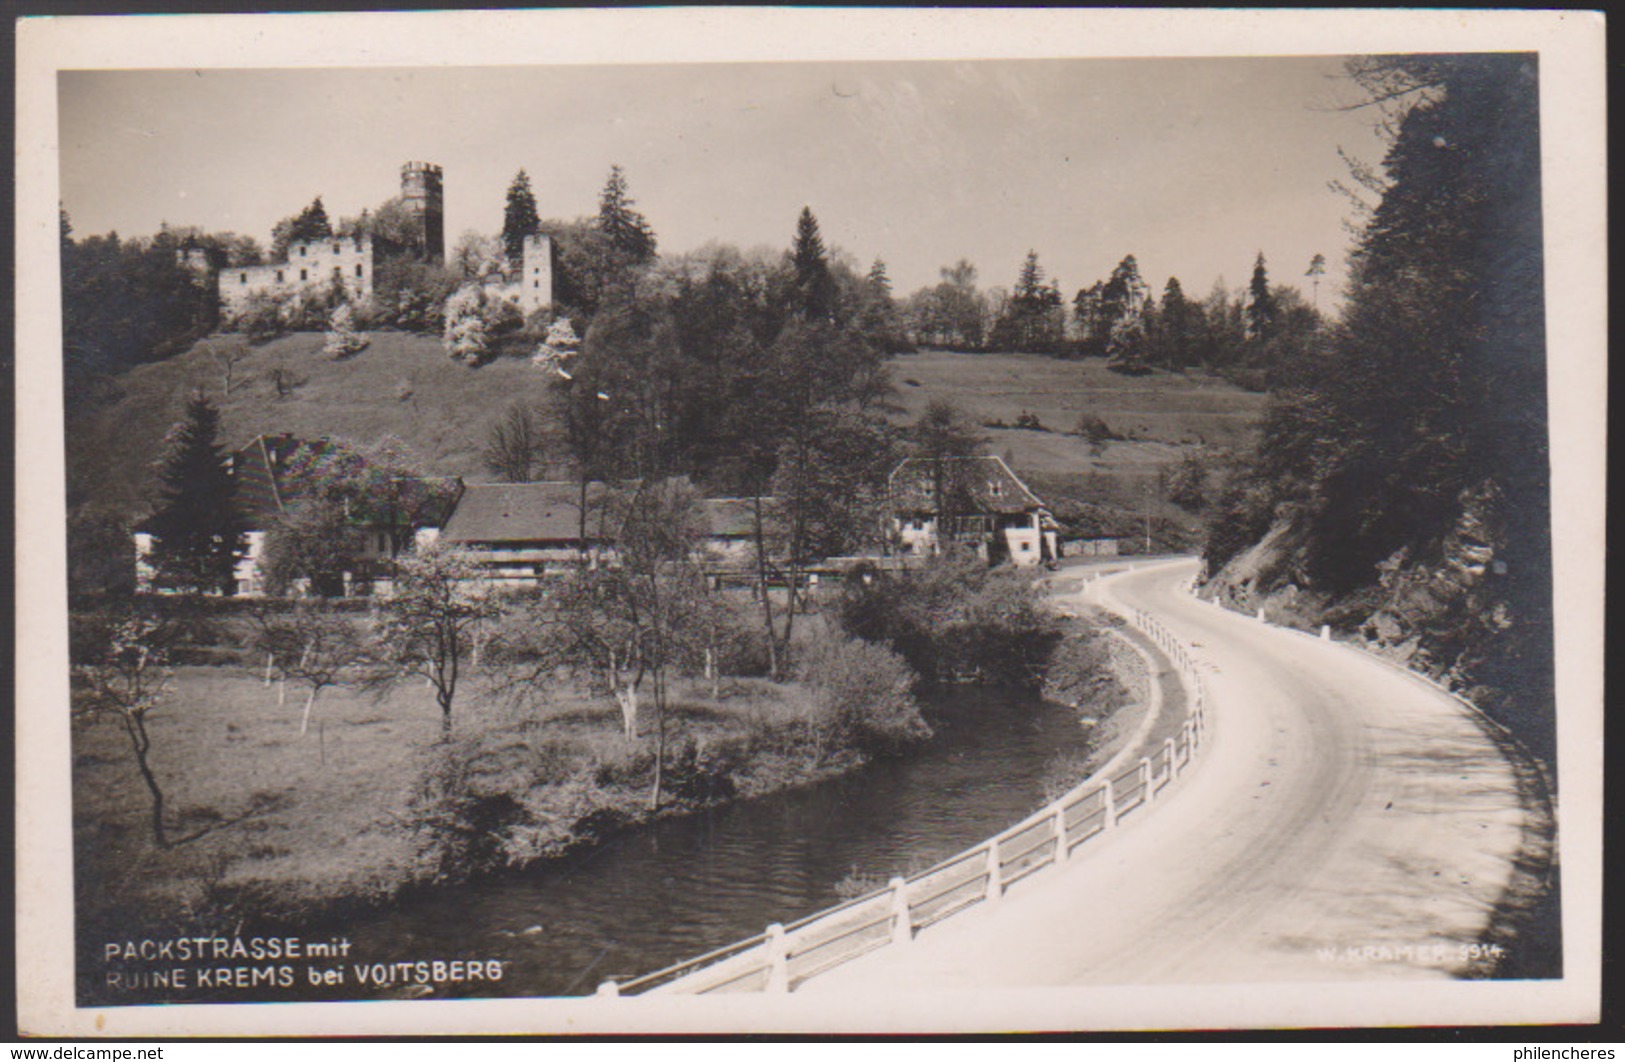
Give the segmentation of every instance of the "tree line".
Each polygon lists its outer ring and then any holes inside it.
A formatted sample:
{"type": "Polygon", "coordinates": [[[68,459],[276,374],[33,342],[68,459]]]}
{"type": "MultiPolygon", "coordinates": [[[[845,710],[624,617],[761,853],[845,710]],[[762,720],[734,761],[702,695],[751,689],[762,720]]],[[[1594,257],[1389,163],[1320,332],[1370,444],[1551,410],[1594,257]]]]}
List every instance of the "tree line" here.
{"type": "Polygon", "coordinates": [[[1256,450],[1231,471],[1211,515],[1206,558],[1214,571],[1276,529],[1290,548],[1260,579],[1265,591],[1290,581],[1328,597],[1330,613],[1364,621],[1371,636],[1412,644],[1431,667],[1480,692],[1479,706],[1512,716],[1535,745],[1549,749],[1551,712],[1551,559],[1538,97],[1533,55],[1370,58],[1350,63],[1350,73],[1388,117],[1389,143],[1381,169],[1355,165],[1348,188],[1361,220],[1345,310],[1328,332],[1322,354],[1271,395],[1256,450]]]}

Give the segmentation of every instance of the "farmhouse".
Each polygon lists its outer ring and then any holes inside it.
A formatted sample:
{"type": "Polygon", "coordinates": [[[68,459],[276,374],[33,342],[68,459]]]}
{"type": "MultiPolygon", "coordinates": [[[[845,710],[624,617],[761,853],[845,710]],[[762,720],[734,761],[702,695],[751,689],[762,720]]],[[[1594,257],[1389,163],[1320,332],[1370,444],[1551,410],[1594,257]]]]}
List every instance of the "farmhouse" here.
{"type": "Polygon", "coordinates": [[[888,478],[888,495],[894,534],[905,552],[920,555],[941,552],[945,541],[972,548],[990,564],[1010,562],[1023,568],[1058,559],[1058,526],[1042,502],[997,456],[971,456],[967,457],[909,458],[900,463],[888,478]]]}
{"type": "MultiPolygon", "coordinates": [[[[584,562],[592,567],[615,563],[615,544],[619,531],[615,500],[623,495],[601,482],[588,483],[585,492],[579,482],[554,481],[516,484],[467,484],[439,537],[439,541],[475,552],[491,582],[501,585],[523,585],[549,573],[574,568],[584,562]]],[[[711,569],[737,569],[747,564],[754,539],[754,515],[750,499],[703,499],[705,564],[711,569]]]]}

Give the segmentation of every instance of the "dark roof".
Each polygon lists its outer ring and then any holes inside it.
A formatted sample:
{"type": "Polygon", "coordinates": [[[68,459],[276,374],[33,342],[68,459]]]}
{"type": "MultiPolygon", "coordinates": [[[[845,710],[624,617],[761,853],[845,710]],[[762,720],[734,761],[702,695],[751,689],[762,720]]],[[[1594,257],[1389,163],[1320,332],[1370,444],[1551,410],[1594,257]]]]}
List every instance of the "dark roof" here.
{"type": "MultiPolygon", "coordinates": [[[[580,531],[580,485],[574,482],[554,481],[519,484],[468,484],[441,536],[447,543],[516,543],[576,541],[580,531]]],[[[754,535],[754,500],[746,498],[721,498],[702,501],[708,535],[719,538],[740,538],[754,535]]],[[[597,481],[588,487],[588,539],[614,538],[614,527],[605,528],[602,514],[615,492],[597,481]]],[[[772,499],[763,499],[765,505],[772,505],[772,499]]]]}
{"type": "Polygon", "coordinates": [[[1012,514],[1036,512],[1045,508],[1044,503],[1014,474],[1000,456],[983,456],[904,459],[892,473],[888,482],[891,505],[897,512],[934,513],[938,511],[936,492],[939,478],[943,489],[955,495],[955,507],[961,512],[1012,514]]]}
{"type": "MultiPolygon", "coordinates": [[[[574,482],[556,481],[518,484],[468,484],[442,532],[441,540],[453,543],[475,543],[575,541],[580,533],[580,485],[574,482]]],[[[588,538],[599,538],[601,512],[610,491],[602,484],[594,482],[588,486],[588,538]]]]}

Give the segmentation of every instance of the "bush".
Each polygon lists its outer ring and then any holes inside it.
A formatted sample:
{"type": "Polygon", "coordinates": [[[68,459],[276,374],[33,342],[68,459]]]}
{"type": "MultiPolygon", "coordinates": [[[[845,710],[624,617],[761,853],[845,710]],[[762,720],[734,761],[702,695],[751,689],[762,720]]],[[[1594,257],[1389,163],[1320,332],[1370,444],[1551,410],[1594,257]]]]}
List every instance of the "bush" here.
{"type": "Polygon", "coordinates": [[[855,747],[867,752],[888,752],[929,737],[931,733],[911,692],[917,677],[900,655],[884,646],[827,632],[802,647],[797,664],[797,678],[814,692],[819,713],[814,726],[820,751],[828,752],[844,747],[855,747]]]}
{"type": "Polygon", "coordinates": [[[1017,417],[1014,426],[1019,429],[1039,431],[1047,431],[1038,415],[1024,410],[1017,417]]]}
{"type": "Polygon", "coordinates": [[[974,556],[943,555],[916,570],[846,584],[836,608],[838,621],[847,634],[894,648],[928,682],[976,681],[1026,686],[1039,683],[1058,623],[1042,606],[1031,576],[1009,568],[989,570],[974,556]]]}

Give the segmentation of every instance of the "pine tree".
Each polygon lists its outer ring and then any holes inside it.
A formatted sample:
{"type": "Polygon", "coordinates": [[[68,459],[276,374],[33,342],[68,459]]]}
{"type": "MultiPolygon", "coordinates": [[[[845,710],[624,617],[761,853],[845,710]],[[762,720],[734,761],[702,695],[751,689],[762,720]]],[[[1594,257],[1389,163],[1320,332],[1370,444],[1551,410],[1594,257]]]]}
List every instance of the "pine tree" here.
{"type": "Polygon", "coordinates": [[[540,233],[540,223],[536,202],[526,170],[520,169],[507,191],[502,240],[506,254],[510,262],[517,263],[522,259],[525,238],[540,233]]]}
{"type": "Polygon", "coordinates": [[[1313,287],[1313,307],[1318,310],[1318,288],[1320,277],[1324,275],[1326,262],[1324,254],[1315,253],[1304,276],[1311,278],[1313,287]]]}
{"type": "Polygon", "coordinates": [[[192,592],[233,592],[235,566],[246,553],[245,528],[235,502],[235,483],[218,441],[219,413],[201,393],[195,393],[188,402],[184,420],[171,429],[169,449],[160,471],[161,501],[145,526],[153,538],[153,560],[161,583],[192,592]]]}
{"type": "Polygon", "coordinates": [[[644,216],[635,210],[624,173],[618,165],[613,165],[600,199],[597,227],[609,241],[612,248],[630,265],[639,265],[652,261],[656,254],[656,237],[644,216]]]}
{"type": "Polygon", "coordinates": [[[820,232],[818,223],[809,207],[804,207],[798,220],[790,258],[793,271],[794,294],[791,309],[808,320],[827,320],[833,315],[835,300],[835,283],[829,268],[827,253],[820,232]]]}
{"type": "Polygon", "coordinates": [[[871,288],[884,298],[890,299],[892,295],[892,288],[886,264],[878,256],[874,261],[866,278],[871,288]]]}
{"type": "Polygon", "coordinates": [[[1247,307],[1248,337],[1257,345],[1261,345],[1269,340],[1273,334],[1277,316],[1276,301],[1270,290],[1265,258],[1261,250],[1257,255],[1249,288],[1249,299],[1247,307]]]}
{"type": "Polygon", "coordinates": [[[1177,371],[1182,370],[1188,362],[1191,343],[1191,308],[1183,294],[1182,286],[1178,278],[1171,276],[1165,286],[1159,318],[1160,328],[1157,360],[1167,368],[1177,371]]]}

